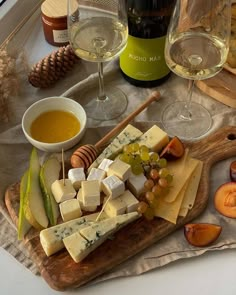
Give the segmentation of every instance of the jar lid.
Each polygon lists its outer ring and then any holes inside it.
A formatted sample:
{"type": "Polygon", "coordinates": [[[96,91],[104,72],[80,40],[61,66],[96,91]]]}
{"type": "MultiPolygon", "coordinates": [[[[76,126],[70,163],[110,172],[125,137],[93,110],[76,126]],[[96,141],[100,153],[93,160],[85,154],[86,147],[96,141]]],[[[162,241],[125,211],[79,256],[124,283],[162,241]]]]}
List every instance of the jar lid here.
{"type": "Polygon", "coordinates": [[[41,8],[42,13],[48,17],[54,18],[65,17],[67,16],[67,0],[47,0],[42,3],[41,8]]]}

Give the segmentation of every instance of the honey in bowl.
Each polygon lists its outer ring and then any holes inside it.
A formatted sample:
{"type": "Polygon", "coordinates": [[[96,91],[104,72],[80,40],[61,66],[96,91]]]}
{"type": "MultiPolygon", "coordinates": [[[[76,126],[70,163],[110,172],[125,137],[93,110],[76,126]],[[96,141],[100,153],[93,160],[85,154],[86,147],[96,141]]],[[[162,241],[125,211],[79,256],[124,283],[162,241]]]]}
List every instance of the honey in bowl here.
{"type": "Polygon", "coordinates": [[[41,142],[50,143],[56,143],[65,141],[75,136],[79,132],[81,127],[79,121],[73,113],[65,111],[59,110],[48,111],[43,113],[36,118],[32,123],[30,129],[31,136],[36,140],[41,142]]]}

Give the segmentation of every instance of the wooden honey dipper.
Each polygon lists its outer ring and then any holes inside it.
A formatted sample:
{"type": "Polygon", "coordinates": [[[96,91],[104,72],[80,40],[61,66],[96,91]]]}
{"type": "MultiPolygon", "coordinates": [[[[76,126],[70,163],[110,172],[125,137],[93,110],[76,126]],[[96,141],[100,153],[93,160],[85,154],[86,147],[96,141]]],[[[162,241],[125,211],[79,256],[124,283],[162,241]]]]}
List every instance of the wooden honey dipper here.
{"type": "Polygon", "coordinates": [[[155,91],[151,93],[151,94],[143,104],[142,104],[134,111],[122,121],[99,141],[94,145],[88,144],[81,146],[74,151],[71,157],[71,165],[75,168],[82,167],[86,169],[95,161],[99,153],[99,149],[106,144],[113,137],[120,131],[125,127],[127,126],[130,121],[148,106],[154,101],[158,101],[160,97],[160,93],[157,91],[155,91]]]}

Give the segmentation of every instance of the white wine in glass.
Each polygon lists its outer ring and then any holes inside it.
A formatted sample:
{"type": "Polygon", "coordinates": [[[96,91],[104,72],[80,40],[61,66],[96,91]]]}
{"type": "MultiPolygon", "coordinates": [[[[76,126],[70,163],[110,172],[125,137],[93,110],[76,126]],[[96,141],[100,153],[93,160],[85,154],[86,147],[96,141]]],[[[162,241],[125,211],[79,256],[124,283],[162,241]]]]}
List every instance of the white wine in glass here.
{"type": "Polygon", "coordinates": [[[185,139],[192,139],[197,138],[205,134],[210,128],[212,124],[212,119],[208,110],[198,103],[192,102],[192,95],[195,80],[202,80],[212,77],[221,71],[228,55],[231,23],[231,0],[177,0],[168,30],[165,48],[165,56],[167,64],[172,71],[179,76],[189,80],[188,99],[184,101],[177,101],[167,106],[162,113],[162,122],[166,131],[171,135],[175,135],[185,139]]]}
{"type": "MultiPolygon", "coordinates": [[[[90,100],[84,107],[88,117],[98,120],[111,120],[121,115],[127,109],[127,100],[126,96],[121,90],[114,87],[104,87],[103,74],[103,63],[111,60],[118,56],[125,47],[127,43],[128,31],[127,14],[125,0],[68,0],[68,18],[69,40],[74,51],[77,56],[85,60],[98,63],[98,81],[99,89],[96,97],[90,97],[90,100]]],[[[86,95],[91,95],[89,88],[86,95]]]]}

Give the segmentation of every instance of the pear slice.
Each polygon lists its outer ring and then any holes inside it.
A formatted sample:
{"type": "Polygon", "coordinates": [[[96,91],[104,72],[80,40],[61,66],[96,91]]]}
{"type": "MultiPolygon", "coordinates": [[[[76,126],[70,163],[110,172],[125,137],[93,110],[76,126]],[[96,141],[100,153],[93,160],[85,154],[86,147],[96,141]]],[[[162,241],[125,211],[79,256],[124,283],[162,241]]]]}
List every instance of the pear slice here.
{"type": "Polygon", "coordinates": [[[25,197],[24,212],[26,218],[31,225],[37,229],[42,229],[48,227],[48,220],[44,206],[43,197],[41,189],[39,180],[40,166],[38,155],[36,148],[33,148],[31,153],[30,160],[29,171],[28,176],[26,193],[25,197]]]}
{"type": "Polygon", "coordinates": [[[54,181],[59,179],[61,167],[61,165],[58,159],[53,157],[51,157],[44,162],[40,170],[40,184],[43,195],[44,200],[44,204],[47,216],[51,225],[56,225],[57,223],[57,219],[59,215],[59,207],[53,195],[51,190],[51,186],[54,181]]]}
{"type": "Polygon", "coordinates": [[[19,209],[18,228],[18,240],[22,240],[27,232],[28,232],[31,226],[31,225],[27,220],[24,213],[24,208],[25,198],[27,186],[28,174],[28,169],[24,174],[21,179],[20,186],[20,205],[19,209]]]}

